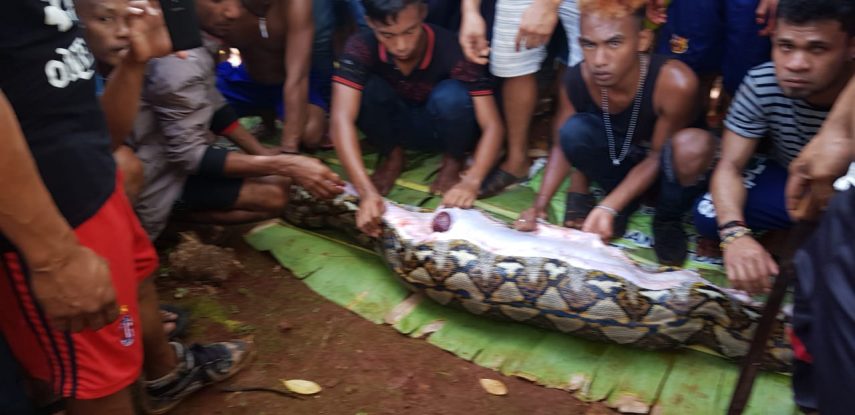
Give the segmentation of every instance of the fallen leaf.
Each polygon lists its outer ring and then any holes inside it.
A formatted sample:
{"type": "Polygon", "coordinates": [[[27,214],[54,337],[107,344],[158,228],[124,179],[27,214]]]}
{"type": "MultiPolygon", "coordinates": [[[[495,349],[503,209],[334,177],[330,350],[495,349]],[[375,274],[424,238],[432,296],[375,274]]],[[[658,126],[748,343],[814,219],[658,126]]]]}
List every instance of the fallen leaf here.
{"type": "Polygon", "coordinates": [[[493,379],[482,378],[479,382],[482,387],[487,393],[500,396],[507,395],[508,390],[505,384],[500,381],[493,379]]]}
{"type": "Polygon", "coordinates": [[[312,395],[320,392],[323,389],[317,383],[307,380],[294,379],[290,380],[283,380],[284,386],[291,391],[303,395],[312,395]]]}

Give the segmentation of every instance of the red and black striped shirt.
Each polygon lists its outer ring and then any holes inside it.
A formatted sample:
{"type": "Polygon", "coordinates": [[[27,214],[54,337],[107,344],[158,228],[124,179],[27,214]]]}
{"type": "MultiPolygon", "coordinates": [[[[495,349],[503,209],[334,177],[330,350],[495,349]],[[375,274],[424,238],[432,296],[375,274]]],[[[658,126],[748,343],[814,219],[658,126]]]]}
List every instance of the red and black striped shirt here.
{"type": "Polygon", "coordinates": [[[466,60],[463,54],[456,35],[444,28],[424,23],[423,27],[428,43],[420,63],[410,75],[405,75],[396,67],[393,56],[388,53],[371,32],[354,34],[348,41],[332,81],[357,89],[362,90],[371,75],[376,75],[387,81],[402,98],[414,104],[422,104],[426,102],[433,88],[440,82],[447,79],[454,79],[463,83],[467,88],[471,96],[493,95],[493,80],[483,65],[478,65],[466,60]]]}

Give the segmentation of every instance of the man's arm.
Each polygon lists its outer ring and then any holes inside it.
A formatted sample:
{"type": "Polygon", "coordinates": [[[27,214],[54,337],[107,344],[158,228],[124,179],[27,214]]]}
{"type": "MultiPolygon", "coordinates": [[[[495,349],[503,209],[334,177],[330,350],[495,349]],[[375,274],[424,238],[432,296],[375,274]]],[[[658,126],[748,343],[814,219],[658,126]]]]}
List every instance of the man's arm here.
{"type": "Polygon", "coordinates": [[[285,43],[284,65],[286,74],[283,90],[283,100],[286,109],[282,137],[282,151],[298,151],[300,141],[303,137],[308,114],[309,78],[312,45],[314,30],[311,1],[284,1],[282,20],[286,22],[287,27],[285,43]]]}
{"type": "Polygon", "coordinates": [[[472,98],[476,118],[482,133],[474,155],[474,163],[466,172],[461,181],[446,193],[443,198],[443,205],[453,207],[470,208],[477,198],[481,183],[494,165],[502,147],[504,134],[502,122],[494,96],[477,96],[472,98]]]}
{"type": "Polygon", "coordinates": [[[77,331],[87,328],[97,329],[115,320],[118,314],[109,268],[105,261],[89,249],[80,245],[74,232],[60,213],[42,181],[12,109],[5,96],[0,92],[0,189],[0,230],[22,253],[31,271],[31,281],[35,295],[47,315],[59,329],[77,331]]]}
{"type": "MultiPolygon", "coordinates": [[[[605,197],[600,204],[619,212],[649,189],[659,176],[661,149],[668,139],[680,130],[689,126],[697,114],[698,82],[696,77],[688,67],[678,61],[670,61],[663,66],[658,78],[653,100],[658,117],[651,140],[651,148],[645,159],[633,168],[616,188],[605,197]]],[[[611,238],[613,215],[604,209],[594,209],[585,222],[583,230],[600,234],[605,239],[611,238]]]]}
{"type": "Polygon", "coordinates": [[[843,175],[851,162],[855,161],[855,78],[852,78],[847,87],[841,94],[823,125],[818,135],[805,146],[797,158],[789,164],[789,177],[786,190],[788,210],[793,220],[807,220],[816,219],[825,208],[834,192],[832,185],[837,178],[843,175]]]}
{"type": "Polygon", "coordinates": [[[349,179],[356,189],[360,197],[360,205],[357,214],[357,227],[368,235],[379,236],[380,230],[380,218],[385,210],[384,202],[382,198],[367,173],[362,159],[362,155],[355,123],[358,117],[362,94],[360,90],[338,83],[333,83],[333,90],[332,109],[330,114],[331,130],[331,137],[338,156],[346,170],[349,179]]]}
{"type": "Polygon", "coordinates": [[[561,146],[559,131],[566,121],[576,113],[575,109],[567,94],[563,84],[558,93],[558,105],[553,123],[553,139],[547,163],[544,169],[544,174],[542,184],[532,207],[522,212],[519,219],[513,224],[517,230],[526,231],[532,231],[536,229],[537,219],[545,219],[547,215],[547,208],[558,189],[571,171],[571,166],[565,155],[561,146]]]}
{"type": "Polygon", "coordinates": [[[139,104],[147,62],[152,58],[169,54],[172,48],[172,44],[158,5],[144,1],[134,0],[129,3],[128,23],[130,35],[130,48],[124,59],[111,73],[100,100],[110,134],[113,150],[122,145],[130,133],[139,109],[139,104]]]}
{"type": "Polygon", "coordinates": [[[462,0],[461,5],[461,21],[459,37],[459,42],[465,56],[469,61],[485,66],[488,62],[490,48],[486,36],[486,24],[480,12],[480,8],[481,0],[462,0]]]}

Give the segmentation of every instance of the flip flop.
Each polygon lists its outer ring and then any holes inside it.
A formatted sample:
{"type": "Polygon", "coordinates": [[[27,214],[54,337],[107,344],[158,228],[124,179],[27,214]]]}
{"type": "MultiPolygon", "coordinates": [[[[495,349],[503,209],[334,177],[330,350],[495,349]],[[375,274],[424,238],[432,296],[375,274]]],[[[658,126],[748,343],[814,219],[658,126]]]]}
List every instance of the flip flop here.
{"type": "Polygon", "coordinates": [[[163,321],[165,323],[170,322],[175,324],[175,328],[171,332],[167,333],[167,337],[171,340],[183,337],[186,333],[186,331],[189,321],[189,312],[180,307],[168,304],[160,304],[158,308],[162,311],[174,314],[177,317],[173,320],[163,321]]]}
{"type": "Polygon", "coordinates": [[[482,183],[479,192],[479,198],[485,198],[494,196],[524,181],[527,177],[517,177],[505,171],[500,168],[496,167],[489,173],[482,183]]]}
{"type": "Polygon", "coordinates": [[[581,219],[585,219],[595,206],[596,200],[594,196],[590,194],[586,194],[575,192],[568,192],[566,197],[563,223],[565,227],[568,221],[576,221],[581,219]]]}

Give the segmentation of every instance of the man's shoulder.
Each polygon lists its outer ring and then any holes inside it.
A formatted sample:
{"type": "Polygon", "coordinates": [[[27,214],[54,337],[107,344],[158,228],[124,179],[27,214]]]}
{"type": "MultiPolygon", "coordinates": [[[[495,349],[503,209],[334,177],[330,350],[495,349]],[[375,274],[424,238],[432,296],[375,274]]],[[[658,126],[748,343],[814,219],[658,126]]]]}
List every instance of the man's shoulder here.
{"type": "Polygon", "coordinates": [[[783,92],[779,86],[773,62],[766,62],[753,68],[748,71],[743,81],[744,87],[750,89],[758,99],[765,99],[772,98],[777,99],[784,98],[783,92]]]}
{"type": "Polygon", "coordinates": [[[186,56],[180,57],[173,55],[166,56],[161,58],[153,59],[148,63],[146,76],[148,85],[161,85],[169,87],[171,89],[177,89],[188,83],[209,78],[215,75],[214,61],[208,49],[204,47],[199,47],[186,51],[186,56]]]}

